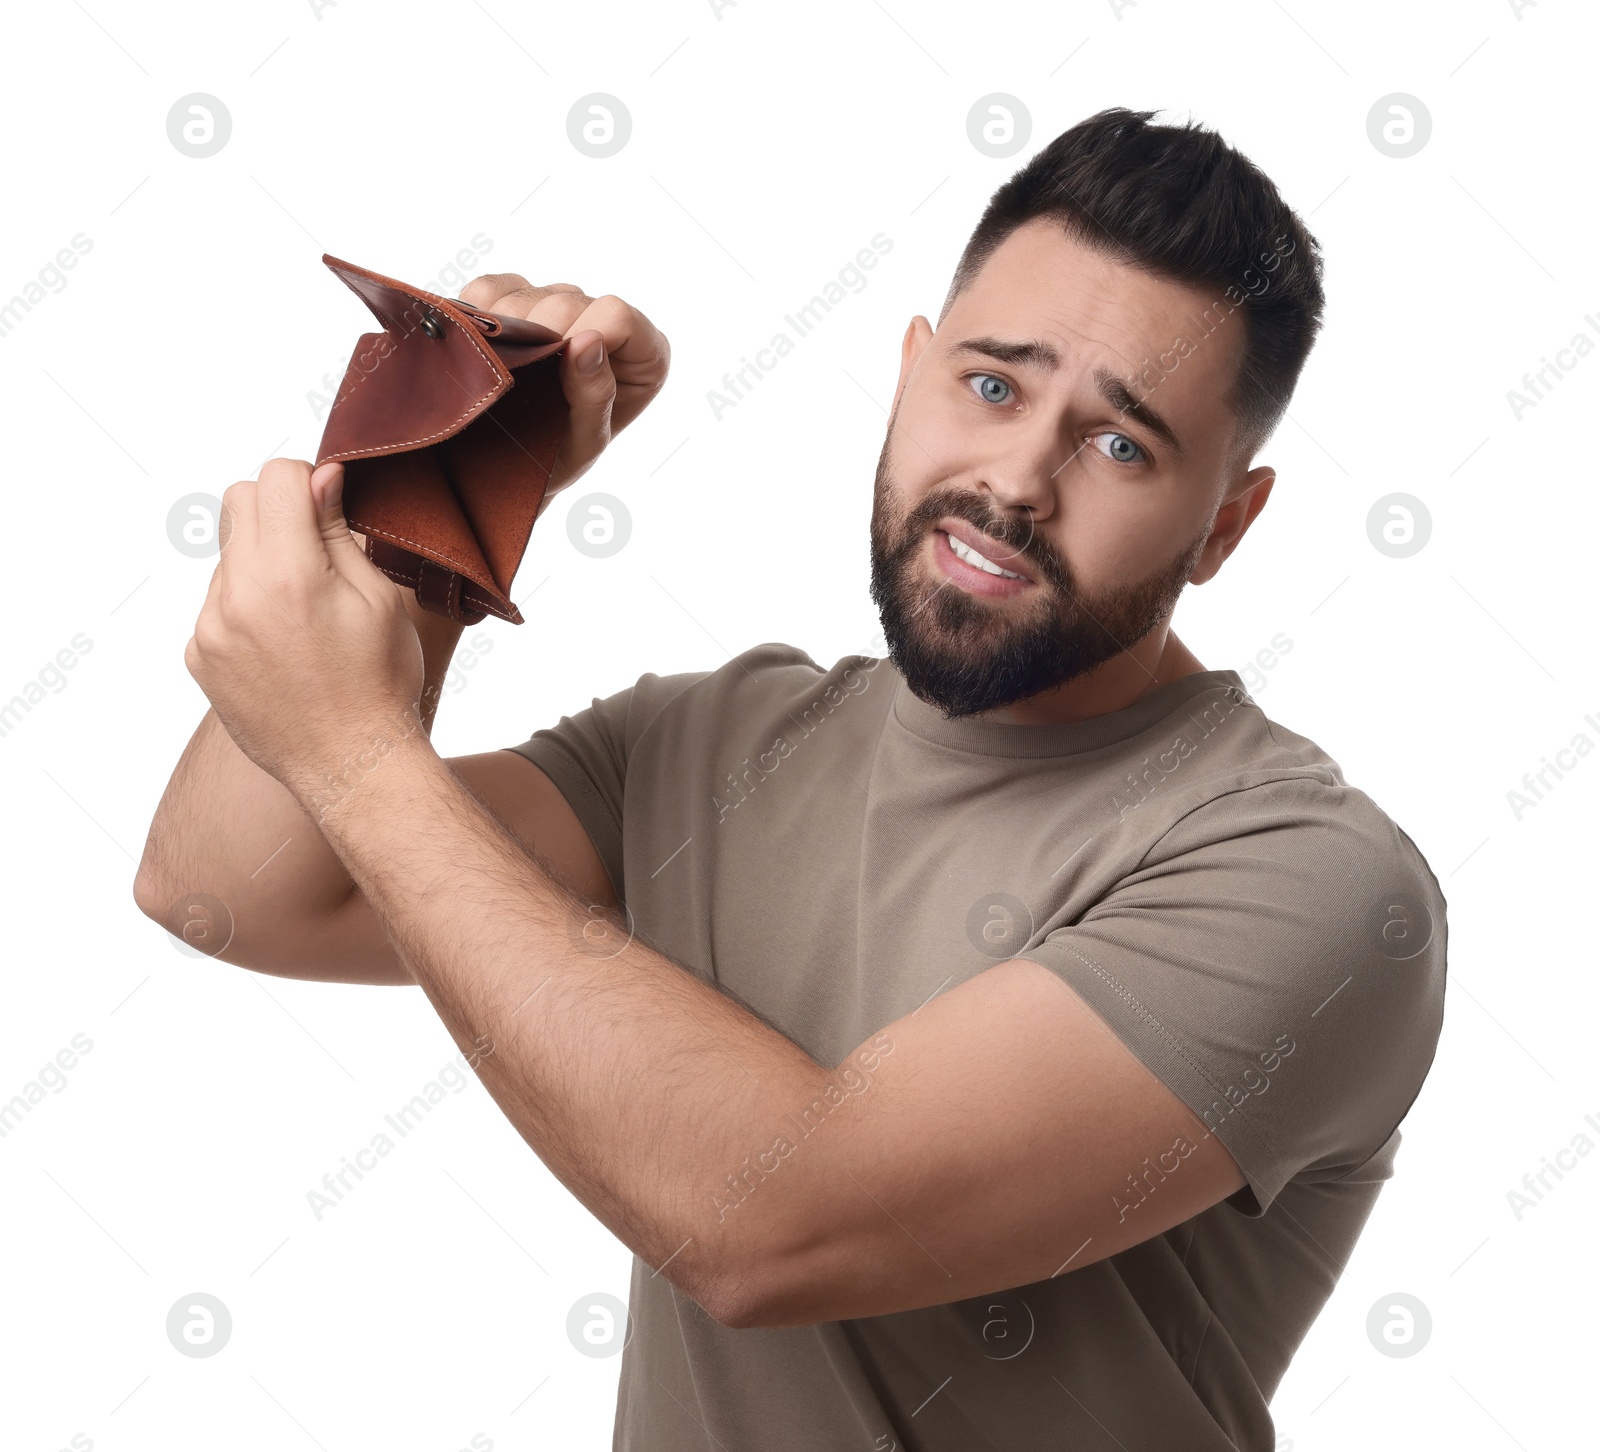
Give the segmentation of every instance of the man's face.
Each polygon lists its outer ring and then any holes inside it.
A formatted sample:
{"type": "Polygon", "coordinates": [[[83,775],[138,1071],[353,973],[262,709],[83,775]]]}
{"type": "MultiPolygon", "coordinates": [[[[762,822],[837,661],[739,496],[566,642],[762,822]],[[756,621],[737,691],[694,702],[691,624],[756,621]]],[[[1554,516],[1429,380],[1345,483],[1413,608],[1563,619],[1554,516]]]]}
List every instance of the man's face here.
{"type": "Polygon", "coordinates": [[[1245,319],[1222,299],[1150,276],[1069,241],[1053,221],[1035,220],[1005,239],[933,333],[921,317],[908,330],[896,403],[878,465],[872,519],[872,588],[892,658],[915,693],[952,716],[971,715],[1023,700],[1089,673],[1164,625],[1186,581],[1210,578],[1244,530],[1214,521],[1231,474],[1235,419],[1221,401],[1237,370],[1245,319]]]}

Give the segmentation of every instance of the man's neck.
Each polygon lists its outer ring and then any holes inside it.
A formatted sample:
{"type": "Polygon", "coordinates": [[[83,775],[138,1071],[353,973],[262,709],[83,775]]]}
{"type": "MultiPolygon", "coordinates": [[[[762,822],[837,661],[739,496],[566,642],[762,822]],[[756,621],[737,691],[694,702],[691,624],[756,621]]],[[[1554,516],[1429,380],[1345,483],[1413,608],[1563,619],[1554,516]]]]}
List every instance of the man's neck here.
{"type": "Polygon", "coordinates": [[[1164,626],[1094,670],[1063,685],[987,714],[989,719],[1010,724],[1045,725],[1083,721],[1126,708],[1163,684],[1208,669],[1164,626]]]}

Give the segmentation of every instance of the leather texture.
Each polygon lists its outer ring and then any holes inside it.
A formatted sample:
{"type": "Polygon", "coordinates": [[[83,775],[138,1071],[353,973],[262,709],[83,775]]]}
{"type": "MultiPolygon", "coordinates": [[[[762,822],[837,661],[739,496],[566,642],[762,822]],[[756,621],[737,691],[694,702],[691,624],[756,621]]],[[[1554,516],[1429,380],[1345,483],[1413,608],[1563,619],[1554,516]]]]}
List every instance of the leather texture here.
{"type": "Polygon", "coordinates": [[[568,341],[543,325],[482,311],[325,255],[323,262],[363,300],[384,330],[360,336],[324,428],[316,462],[345,462],[344,509],[349,525],[368,539],[368,558],[394,581],[413,589],[423,608],[470,625],[491,614],[517,625],[525,622],[509,594],[533,528],[567,424],[568,406],[560,383],[559,356],[568,341]]]}

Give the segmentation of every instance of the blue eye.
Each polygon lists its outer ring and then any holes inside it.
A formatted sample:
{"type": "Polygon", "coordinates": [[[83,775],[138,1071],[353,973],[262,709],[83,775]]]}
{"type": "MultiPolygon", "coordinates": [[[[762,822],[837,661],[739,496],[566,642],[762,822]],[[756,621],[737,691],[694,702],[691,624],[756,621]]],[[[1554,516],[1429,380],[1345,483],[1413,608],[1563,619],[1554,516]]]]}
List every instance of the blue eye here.
{"type": "Polygon", "coordinates": [[[1009,384],[994,375],[978,374],[970,377],[968,381],[981,398],[990,403],[1003,403],[1010,395],[1011,389],[1009,384]]]}
{"type": "Polygon", "coordinates": [[[1107,456],[1119,463],[1132,463],[1145,458],[1143,451],[1137,443],[1127,436],[1119,433],[1110,432],[1095,436],[1111,440],[1107,456]]]}

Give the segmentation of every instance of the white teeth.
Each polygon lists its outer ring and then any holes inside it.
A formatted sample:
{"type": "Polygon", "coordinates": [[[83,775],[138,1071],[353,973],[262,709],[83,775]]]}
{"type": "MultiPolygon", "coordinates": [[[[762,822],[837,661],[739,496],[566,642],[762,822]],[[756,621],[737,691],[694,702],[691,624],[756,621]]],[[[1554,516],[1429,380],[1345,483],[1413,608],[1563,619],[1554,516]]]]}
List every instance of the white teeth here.
{"type": "Polygon", "coordinates": [[[946,533],[946,538],[952,551],[959,559],[987,573],[1001,577],[1021,580],[1023,576],[1004,570],[952,535],[946,533]]]}

